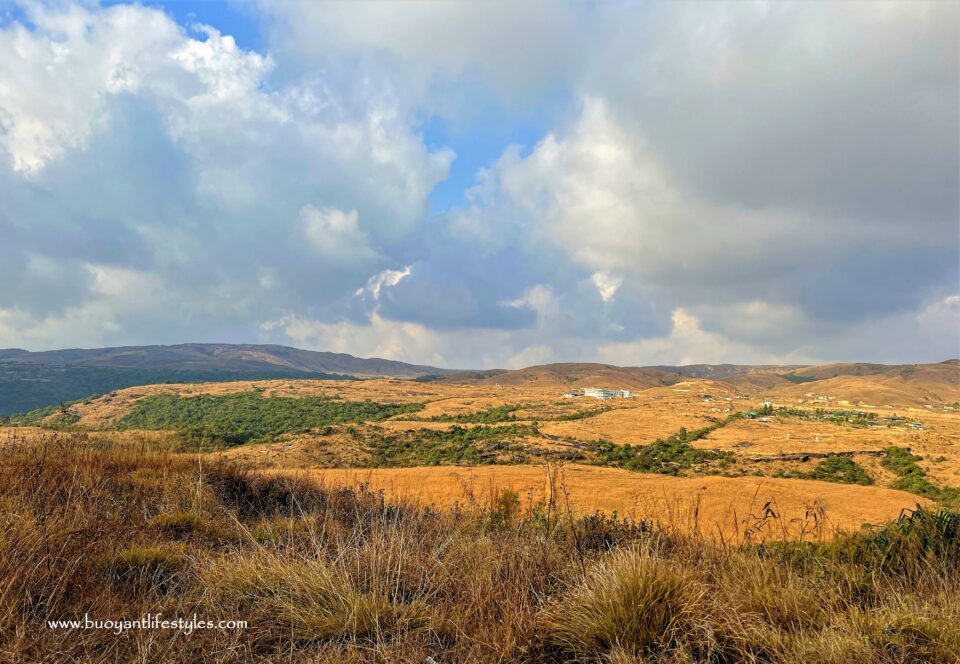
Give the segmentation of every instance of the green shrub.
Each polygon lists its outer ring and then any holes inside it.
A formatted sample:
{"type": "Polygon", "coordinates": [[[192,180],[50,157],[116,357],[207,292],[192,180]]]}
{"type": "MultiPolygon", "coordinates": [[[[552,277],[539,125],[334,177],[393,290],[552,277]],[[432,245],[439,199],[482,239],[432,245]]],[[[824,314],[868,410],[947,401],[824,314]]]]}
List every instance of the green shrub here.
{"type": "Polygon", "coordinates": [[[960,488],[950,487],[939,487],[930,482],[926,477],[926,472],[916,463],[923,458],[912,454],[909,449],[892,446],[885,449],[886,455],[880,464],[900,477],[892,484],[892,488],[910,492],[939,502],[947,506],[960,506],[960,488]]]}
{"type": "Polygon", "coordinates": [[[893,446],[884,449],[885,456],[881,463],[883,467],[902,477],[909,475],[922,475],[926,473],[915,463],[923,458],[912,454],[909,449],[893,446]]]}
{"type": "Polygon", "coordinates": [[[694,448],[687,442],[676,439],[669,439],[665,441],[659,440],[650,445],[637,448],[633,457],[623,466],[629,470],[679,475],[679,471],[690,469],[698,465],[705,465],[717,462],[723,465],[733,461],[733,454],[728,452],[719,452],[694,448]]]}
{"type": "Polygon", "coordinates": [[[827,410],[819,407],[813,410],[791,407],[780,407],[766,414],[774,414],[780,417],[793,417],[820,422],[828,422],[840,425],[849,425],[860,428],[866,427],[875,422],[877,418],[876,413],[853,410],[845,410],[841,409],[827,410]]]}
{"type": "Polygon", "coordinates": [[[431,374],[426,375],[422,375],[414,378],[414,382],[426,383],[439,381],[443,379],[443,376],[439,375],[431,374]]]}
{"type": "Polygon", "coordinates": [[[682,428],[666,440],[660,439],[649,445],[642,446],[620,445],[604,440],[596,441],[588,448],[597,455],[602,464],[626,468],[632,471],[677,475],[696,466],[714,466],[723,470],[734,462],[734,453],[727,451],[717,451],[694,448],[690,443],[706,436],[711,432],[740,418],[740,412],[708,427],[692,431],[682,428]]]}
{"type": "Polygon", "coordinates": [[[813,382],[819,379],[813,377],[798,375],[794,373],[789,373],[781,375],[783,378],[793,383],[798,384],[809,382],[813,382]]]}
{"type": "Polygon", "coordinates": [[[57,406],[49,406],[30,411],[22,414],[16,413],[3,418],[3,424],[14,426],[42,426],[53,429],[69,430],[79,420],[79,416],[69,408],[72,404],[87,402],[91,397],[83,400],[62,403],[57,406]]]}
{"type": "Polygon", "coordinates": [[[534,425],[512,424],[513,425],[463,427],[455,425],[448,429],[418,429],[414,431],[395,433],[379,432],[364,439],[370,458],[369,465],[394,467],[403,466],[468,464],[472,465],[493,464],[506,453],[514,453],[513,459],[524,461],[524,446],[520,444],[524,438],[538,435],[538,430],[534,425]]]}
{"type": "Polygon", "coordinates": [[[828,549],[838,558],[864,567],[869,570],[874,569],[915,577],[930,569],[942,571],[960,568],[960,513],[946,509],[932,510],[919,508],[905,512],[896,522],[880,530],[838,539],[828,545],[828,549]]]}
{"type": "Polygon", "coordinates": [[[815,470],[810,475],[811,479],[842,483],[865,485],[873,484],[873,480],[861,467],[848,457],[837,455],[830,455],[818,464],[815,470]]]}

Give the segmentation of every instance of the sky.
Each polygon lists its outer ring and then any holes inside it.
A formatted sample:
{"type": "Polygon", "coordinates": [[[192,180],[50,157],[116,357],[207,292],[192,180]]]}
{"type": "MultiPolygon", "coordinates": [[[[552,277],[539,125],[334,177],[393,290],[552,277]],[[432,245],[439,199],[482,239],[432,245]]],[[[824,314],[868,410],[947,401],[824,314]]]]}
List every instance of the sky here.
{"type": "Polygon", "coordinates": [[[196,342],[274,343],[457,368],[519,367],[560,361],[594,361],[625,365],[712,363],[934,362],[960,356],[960,51],[960,3],[946,2],[583,2],[143,2],[0,2],[0,347],[40,349],[196,342]]]}

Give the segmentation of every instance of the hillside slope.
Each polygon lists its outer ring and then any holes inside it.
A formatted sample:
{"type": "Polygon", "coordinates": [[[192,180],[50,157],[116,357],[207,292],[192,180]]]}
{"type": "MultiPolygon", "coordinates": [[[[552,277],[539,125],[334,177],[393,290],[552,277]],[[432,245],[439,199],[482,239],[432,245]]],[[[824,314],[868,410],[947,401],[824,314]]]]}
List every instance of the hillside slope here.
{"type": "Polygon", "coordinates": [[[17,349],[0,350],[0,416],[27,411],[133,386],[162,383],[211,382],[284,378],[316,378],[333,379],[379,377],[412,378],[445,374],[447,370],[377,358],[358,358],[347,354],[309,351],[277,345],[183,344],[171,346],[143,346],[91,349],[73,349],[33,352],[17,349]]]}
{"type": "Polygon", "coordinates": [[[861,401],[869,404],[880,405],[914,406],[952,404],[960,402],[960,360],[951,360],[936,364],[884,366],[880,365],[829,365],[821,367],[812,367],[804,371],[811,381],[776,389],[780,394],[800,396],[810,393],[824,395],[854,403],[861,401]]]}
{"type": "Polygon", "coordinates": [[[277,345],[237,344],[198,344],[191,344],[118,347],[94,349],[72,349],[32,352],[16,349],[0,350],[0,362],[53,366],[196,370],[242,371],[289,370],[295,371],[347,374],[358,376],[380,376],[411,377],[443,374],[447,370],[378,358],[359,358],[348,354],[312,351],[277,345]]]}
{"type": "Polygon", "coordinates": [[[620,367],[612,365],[593,363],[559,363],[534,366],[522,369],[502,372],[479,381],[504,385],[516,385],[525,384],[543,386],[549,385],[564,388],[599,386],[637,390],[676,382],[678,377],[655,368],[637,367],[620,367]]]}
{"type": "Polygon", "coordinates": [[[708,364],[693,364],[695,365],[671,366],[655,366],[651,368],[692,378],[724,379],[741,376],[754,375],[781,375],[793,373],[800,369],[806,368],[805,365],[745,365],[723,364],[712,365],[708,364]]]}

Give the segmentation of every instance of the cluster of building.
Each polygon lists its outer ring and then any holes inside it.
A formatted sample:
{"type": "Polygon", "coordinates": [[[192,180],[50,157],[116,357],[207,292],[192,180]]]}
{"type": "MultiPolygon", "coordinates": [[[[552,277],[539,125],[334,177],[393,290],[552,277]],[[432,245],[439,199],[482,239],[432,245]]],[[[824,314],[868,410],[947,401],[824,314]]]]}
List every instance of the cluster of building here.
{"type": "Polygon", "coordinates": [[[605,388],[595,388],[590,387],[586,388],[578,388],[564,394],[565,398],[591,397],[602,400],[606,400],[614,398],[633,398],[633,393],[628,390],[617,390],[605,388]]]}
{"type": "Polygon", "coordinates": [[[915,430],[923,430],[923,424],[919,421],[908,421],[906,417],[900,416],[893,414],[893,415],[882,418],[894,424],[904,424],[908,427],[915,430]]]}
{"type": "MultiPolygon", "coordinates": [[[[826,395],[820,395],[810,392],[806,393],[805,392],[805,396],[817,401],[828,402],[835,399],[834,398],[826,395]]],[[[804,400],[800,399],[797,403],[804,403],[804,400]]]]}

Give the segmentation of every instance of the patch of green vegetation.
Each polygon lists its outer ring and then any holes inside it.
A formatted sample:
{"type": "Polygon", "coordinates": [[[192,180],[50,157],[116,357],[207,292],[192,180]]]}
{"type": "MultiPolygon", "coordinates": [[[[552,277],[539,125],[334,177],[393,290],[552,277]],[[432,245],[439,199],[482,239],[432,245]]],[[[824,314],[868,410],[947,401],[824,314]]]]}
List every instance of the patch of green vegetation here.
{"type": "Polygon", "coordinates": [[[944,487],[940,489],[937,501],[943,505],[955,510],[960,509],[960,487],[944,487]]]}
{"type": "Polygon", "coordinates": [[[16,413],[28,413],[36,409],[72,402],[92,394],[104,394],[115,390],[141,385],[167,383],[213,382],[293,378],[298,379],[355,380],[353,376],[315,372],[310,373],[291,370],[261,371],[195,370],[98,367],[72,367],[6,362],[0,362],[0,416],[16,413]]]}
{"type": "Polygon", "coordinates": [[[425,429],[393,434],[379,433],[364,439],[371,457],[369,465],[375,467],[387,467],[467,464],[471,465],[492,464],[505,459],[509,462],[520,463],[526,460],[522,438],[539,435],[538,429],[532,425],[513,424],[501,426],[452,427],[445,430],[425,429]]]}
{"type": "Polygon", "coordinates": [[[817,378],[806,376],[799,375],[791,372],[792,373],[783,374],[782,377],[792,383],[797,384],[812,382],[818,380],[817,378]]]}
{"type": "Polygon", "coordinates": [[[841,483],[865,485],[873,484],[872,478],[857,464],[849,457],[837,455],[830,455],[818,464],[816,469],[808,476],[813,479],[841,483]]]}
{"type": "Polygon", "coordinates": [[[71,411],[67,405],[64,404],[55,409],[52,417],[43,422],[44,426],[54,429],[65,430],[72,428],[78,422],[80,418],[75,412],[71,411]]]}
{"type": "MultiPolygon", "coordinates": [[[[426,418],[409,418],[413,421],[419,421],[469,424],[495,424],[521,421],[514,413],[525,406],[517,404],[505,404],[474,413],[454,414],[442,414],[426,418]]],[[[580,420],[598,415],[613,409],[607,405],[602,407],[567,413],[547,418],[538,418],[544,421],[565,421],[580,420]]]]}
{"type": "Polygon", "coordinates": [[[47,407],[35,409],[25,413],[17,413],[4,417],[0,417],[0,424],[14,426],[40,426],[44,419],[52,415],[58,410],[58,406],[47,406],[47,407]]]}
{"type": "Polygon", "coordinates": [[[200,395],[189,397],[181,397],[174,395],[154,395],[139,401],[133,411],[119,421],[118,428],[127,429],[178,430],[218,438],[227,444],[237,444],[268,439],[281,434],[341,423],[379,421],[398,414],[414,412],[422,408],[424,404],[386,404],[369,401],[357,402],[339,401],[326,397],[264,397],[260,390],[223,395],[200,395]]]}
{"type": "Polygon", "coordinates": [[[742,413],[735,413],[729,417],[708,427],[692,431],[682,428],[666,440],[660,439],[649,445],[633,446],[629,444],[618,445],[609,441],[598,441],[590,445],[590,449],[597,455],[602,464],[625,468],[632,471],[677,475],[694,467],[713,468],[724,471],[734,460],[734,453],[727,451],[717,451],[694,448],[690,443],[704,437],[713,431],[741,418],[742,413]]]}
{"type": "Polygon", "coordinates": [[[810,410],[788,407],[782,407],[775,410],[768,406],[769,411],[760,413],[766,415],[774,414],[781,417],[794,417],[821,422],[826,422],[843,425],[847,424],[857,427],[865,427],[876,421],[877,417],[876,413],[856,410],[845,410],[841,409],[829,410],[821,408],[810,410]]]}
{"type": "Polygon", "coordinates": [[[949,506],[955,507],[960,506],[960,488],[954,487],[939,487],[930,482],[926,477],[926,472],[916,463],[923,458],[913,454],[906,448],[892,446],[885,448],[886,455],[881,463],[882,466],[899,476],[892,486],[893,488],[914,493],[949,506]]]}
{"type": "Polygon", "coordinates": [[[912,454],[909,449],[892,446],[885,448],[885,456],[881,463],[883,467],[902,477],[913,475],[921,476],[925,473],[916,462],[923,458],[912,454]]]}
{"type": "Polygon", "coordinates": [[[174,452],[186,453],[207,452],[217,451],[235,444],[224,437],[208,430],[196,429],[183,429],[178,431],[175,439],[171,442],[170,450],[174,452]]]}
{"type": "Polygon", "coordinates": [[[17,426],[41,426],[45,428],[60,430],[67,430],[72,428],[79,419],[78,415],[70,410],[70,406],[81,403],[86,403],[97,397],[93,395],[76,401],[62,403],[56,406],[49,406],[33,410],[26,413],[15,413],[5,417],[0,415],[0,425],[17,426]]]}
{"type": "Polygon", "coordinates": [[[549,421],[569,421],[580,420],[596,416],[612,410],[612,407],[606,406],[568,413],[566,413],[549,419],[549,421]]]}
{"type": "Polygon", "coordinates": [[[921,474],[911,473],[896,480],[892,485],[893,488],[913,493],[936,500],[939,493],[939,489],[921,474]]]}
{"type": "Polygon", "coordinates": [[[603,464],[619,467],[638,472],[680,475],[681,471],[688,470],[696,466],[717,466],[722,470],[733,462],[733,453],[698,449],[693,447],[687,442],[672,438],[666,440],[657,440],[652,444],[644,446],[618,445],[605,440],[591,444],[590,449],[597,454],[603,464]]]}
{"type": "MultiPolygon", "coordinates": [[[[853,566],[868,578],[879,572],[896,574],[915,579],[929,573],[931,569],[953,568],[960,559],[960,513],[947,509],[929,509],[918,506],[915,510],[905,510],[896,521],[884,527],[840,536],[826,542],[767,542],[752,549],[759,555],[785,563],[798,570],[822,570],[824,563],[830,562],[853,566]]],[[[871,591],[861,586],[860,591],[869,591],[859,599],[869,600],[871,591]]]]}
{"type": "Polygon", "coordinates": [[[429,375],[424,375],[414,378],[414,382],[427,383],[442,380],[443,376],[434,374],[427,374],[429,375]]]}

